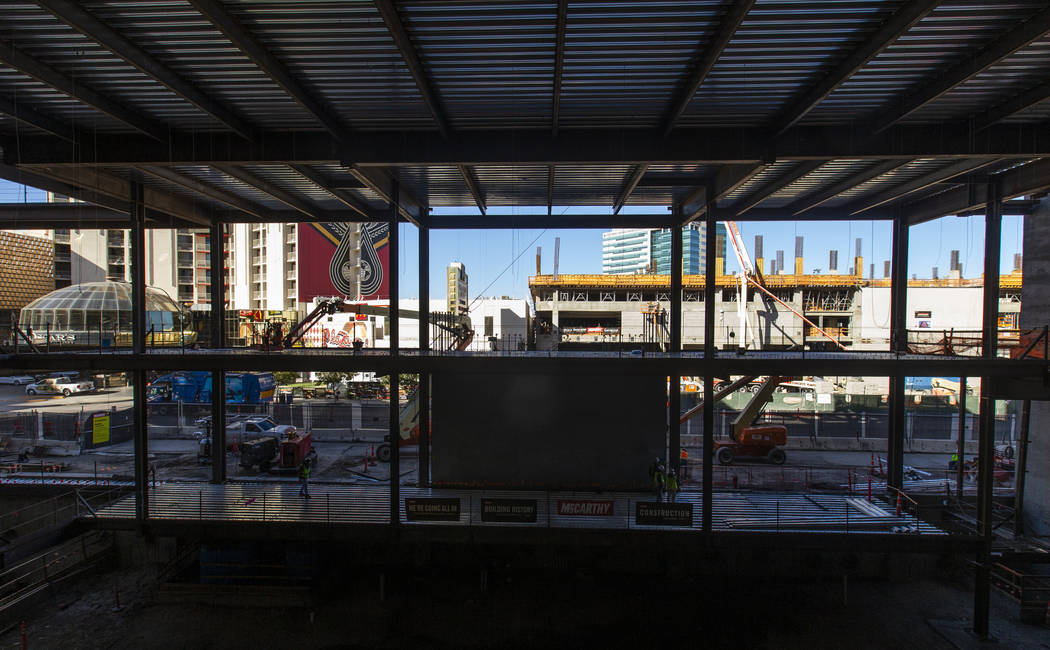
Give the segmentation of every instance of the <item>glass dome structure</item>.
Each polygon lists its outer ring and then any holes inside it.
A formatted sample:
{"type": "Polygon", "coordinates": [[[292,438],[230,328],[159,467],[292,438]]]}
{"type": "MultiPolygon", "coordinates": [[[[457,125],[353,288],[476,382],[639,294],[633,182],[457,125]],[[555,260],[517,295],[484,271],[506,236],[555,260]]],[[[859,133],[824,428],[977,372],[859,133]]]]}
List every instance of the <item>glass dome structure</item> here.
{"type": "MultiPolygon", "coordinates": [[[[85,344],[127,338],[132,331],[132,285],[126,282],[105,281],[84,283],[58,289],[35,300],[20,311],[19,326],[25,332],[32,330],[34,339],[43,339],[49,331],[53,340],[85,344]]],[[[151,287],[145,287],[146,331],[165,332],[181,331],[183,321],[181,307],[162,291],[151,287]]]]}

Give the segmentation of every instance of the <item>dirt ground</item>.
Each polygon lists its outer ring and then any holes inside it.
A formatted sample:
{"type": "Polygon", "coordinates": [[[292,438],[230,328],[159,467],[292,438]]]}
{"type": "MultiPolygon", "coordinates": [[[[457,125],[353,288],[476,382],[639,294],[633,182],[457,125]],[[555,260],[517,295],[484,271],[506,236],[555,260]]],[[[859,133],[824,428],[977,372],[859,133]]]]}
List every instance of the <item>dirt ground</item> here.
{"type": "MultiPolygon", "coordinates": [[[[379,600],[377,573],[363,573],[325,594],[315,590],[312,606],[279,609],[157,603],[153,597],[156,585],[151,569],[131,568],[79,579],[25,618],[28,648],[138,649],[143,648],[477,648],[576,648],[734,647],[757,648],[924,648],[985,647],[966,632],[973,602],[965,573],[957,569],[954,576],[905,582],[853,580],[845,591],[840,581],[803,584],[745,581],[640,578],[575,572],[490,572],[485,593],[475,572],[420,572],[386,576],[386,600],[379,600]],[[116,587],[123,610],[113,612],[116,587]]],[[[996,648],[1050,648],[1050,628],[1017,623],[1017,607],[995,592],[992,607],[996,648]]],[[[1,649],[21,647],[17,622],[0,636],[1,649]]]]}

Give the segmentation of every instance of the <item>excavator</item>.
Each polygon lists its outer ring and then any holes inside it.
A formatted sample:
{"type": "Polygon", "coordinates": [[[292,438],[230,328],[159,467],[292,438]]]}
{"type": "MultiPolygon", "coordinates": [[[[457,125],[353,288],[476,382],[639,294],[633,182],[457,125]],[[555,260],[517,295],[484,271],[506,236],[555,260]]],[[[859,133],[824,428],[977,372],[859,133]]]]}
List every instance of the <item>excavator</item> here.
{"type": "MultiPolygon", "coordinates": [[[[773,464],[780,465],[786,461],[786,454],[783,447],[786,443],[787,433],[786,427],[778,425],[756,427],[752,426],[762,407],[768,402],[777,386],[792,378],[780,376],[769,376],[760,386],[732,423],[732,438],[727,441],[714,440],[714,457],[723,465],[732,464],[735,459],[765,459],[773,464]]],[[[717,403],[740,388],[746,387],[757,379],[757,376],[743,376],[719,388],[714,395],[713,403],[717,403]]],[[[681,415],[679,421],[683,424],[702,410],[704,406],[704,400],[699,400],[698,404],[681,415]]]]}

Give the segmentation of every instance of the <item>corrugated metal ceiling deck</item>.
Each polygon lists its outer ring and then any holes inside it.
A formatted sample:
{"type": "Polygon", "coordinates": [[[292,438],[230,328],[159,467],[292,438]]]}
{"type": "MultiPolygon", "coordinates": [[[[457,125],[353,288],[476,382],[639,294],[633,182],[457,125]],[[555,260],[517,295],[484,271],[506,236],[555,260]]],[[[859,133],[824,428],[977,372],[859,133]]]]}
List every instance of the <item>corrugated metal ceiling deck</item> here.
{"type": "MultiPolygon", "coordinates": [[[[944,173],[960,156],[916,157],[880,174],[878,159],[833,154],[821,160],[777,158],[782,143],[797,141],[792,129],[846,127],[863,139],[868,122],[964,127],[997,112],[989,124],[1046,126],[1050,108],[1050,38],[1045,1],[1033,0],[940,2],[880,43],[889,25],[918,2],[830,0],[666,0],[648,3],[599,1],[495,2],[410,0],[275,2],[256,0],[43,0],[7,3],[0,21],[0,129],[8,161],[18,164],[18,151],[46,144],[49,132],[84,143],[107,134],[126,135],[130,144],[150,134],[170,148],[192,134],[215,133],[215,148],[230,148],[231,122],[242,122],[255,150],[288,131],[329,137],[345,154],[286,162],[308,166],[304,173],[270,159],[210,161],[207,151],[169,168],[183,180],[116,165],[121,178],[143,178],[151,187],[225,212],[242,200],[272,214],[345,212],[349,203],[379,214],[385,207],[385,178],[399,174],[406,193],[428,206],[531,205],[663,206],[696,197],[696,176],[720,183],[720,158],[634,164],[625,143],[623,162],[608,158],[608,148],[650,132],[651,142],[675,145],[692,129],[745,129],[746,136],[707,130],[708,137],[767,143],[743,180],[726,187],[718,204],[783,209],[816,197],[816,204],[837,209],[912,183],[923,187],[892,199],[895,206],[941,192],[945,186],[922,186],[923,175],[944,173]],[[357,137],[373,133],[416,155],[365,178],[353,164],[357,137]],[[423,161],[438,143],[456,152],[463,133],[492,131],[494,147],[506,147],[502,162],[423,161]],[[597,154],[517,162],[520,147],[585,130],[597,154]],[[950,72],[1020,32],[1027,37],[982,70],[975,70],[898,115],[893,112],[950,72]],[[74,19],[77,6],[144,53],[144,58],[74,19]],[[236,40],[214,11],[248,34],[272,60],[263,60],[236,40]],[[197,89],[198,98],[171,83],[172,76],[197,89]],[[844,74],[841,67],[867,50],[865,58],[844,74]],[[507,130],[534,132],[506,141],[507,130]],[[337,181],[338,189],[324,188],[318,178],[337,181]]],[[[1018,148],[984,171],[1006,167],[1027,154],[1018,148]]],[[[33,171],[53,175],[50,166],[37,164],[33,171]]],[[[881,142],[898,142],[889,129],[881,142]]],[[[157,157],[148,166],[176,162],[157,157]]]]}

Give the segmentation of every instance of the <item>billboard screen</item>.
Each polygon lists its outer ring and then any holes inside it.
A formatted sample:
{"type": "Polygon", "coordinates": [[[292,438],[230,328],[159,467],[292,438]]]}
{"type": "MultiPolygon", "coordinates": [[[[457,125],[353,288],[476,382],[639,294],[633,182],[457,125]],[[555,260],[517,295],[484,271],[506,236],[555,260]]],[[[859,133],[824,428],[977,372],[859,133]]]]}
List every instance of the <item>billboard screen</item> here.
{"type": "Polygon", "coordinates": [[[389,244],[389,222],[375,222],[361,224],[361,271],[360,275],[361,293],[359,297],[355,295],[356,289],[350,286],[348,271],[353,252],[350,246],[349,229],[353,224],[332,222],[299,223],[298,230],[298,302],[308,302],[319,296],[345,296],[352,299],[373,300],[388,299],[389,244]]]}

